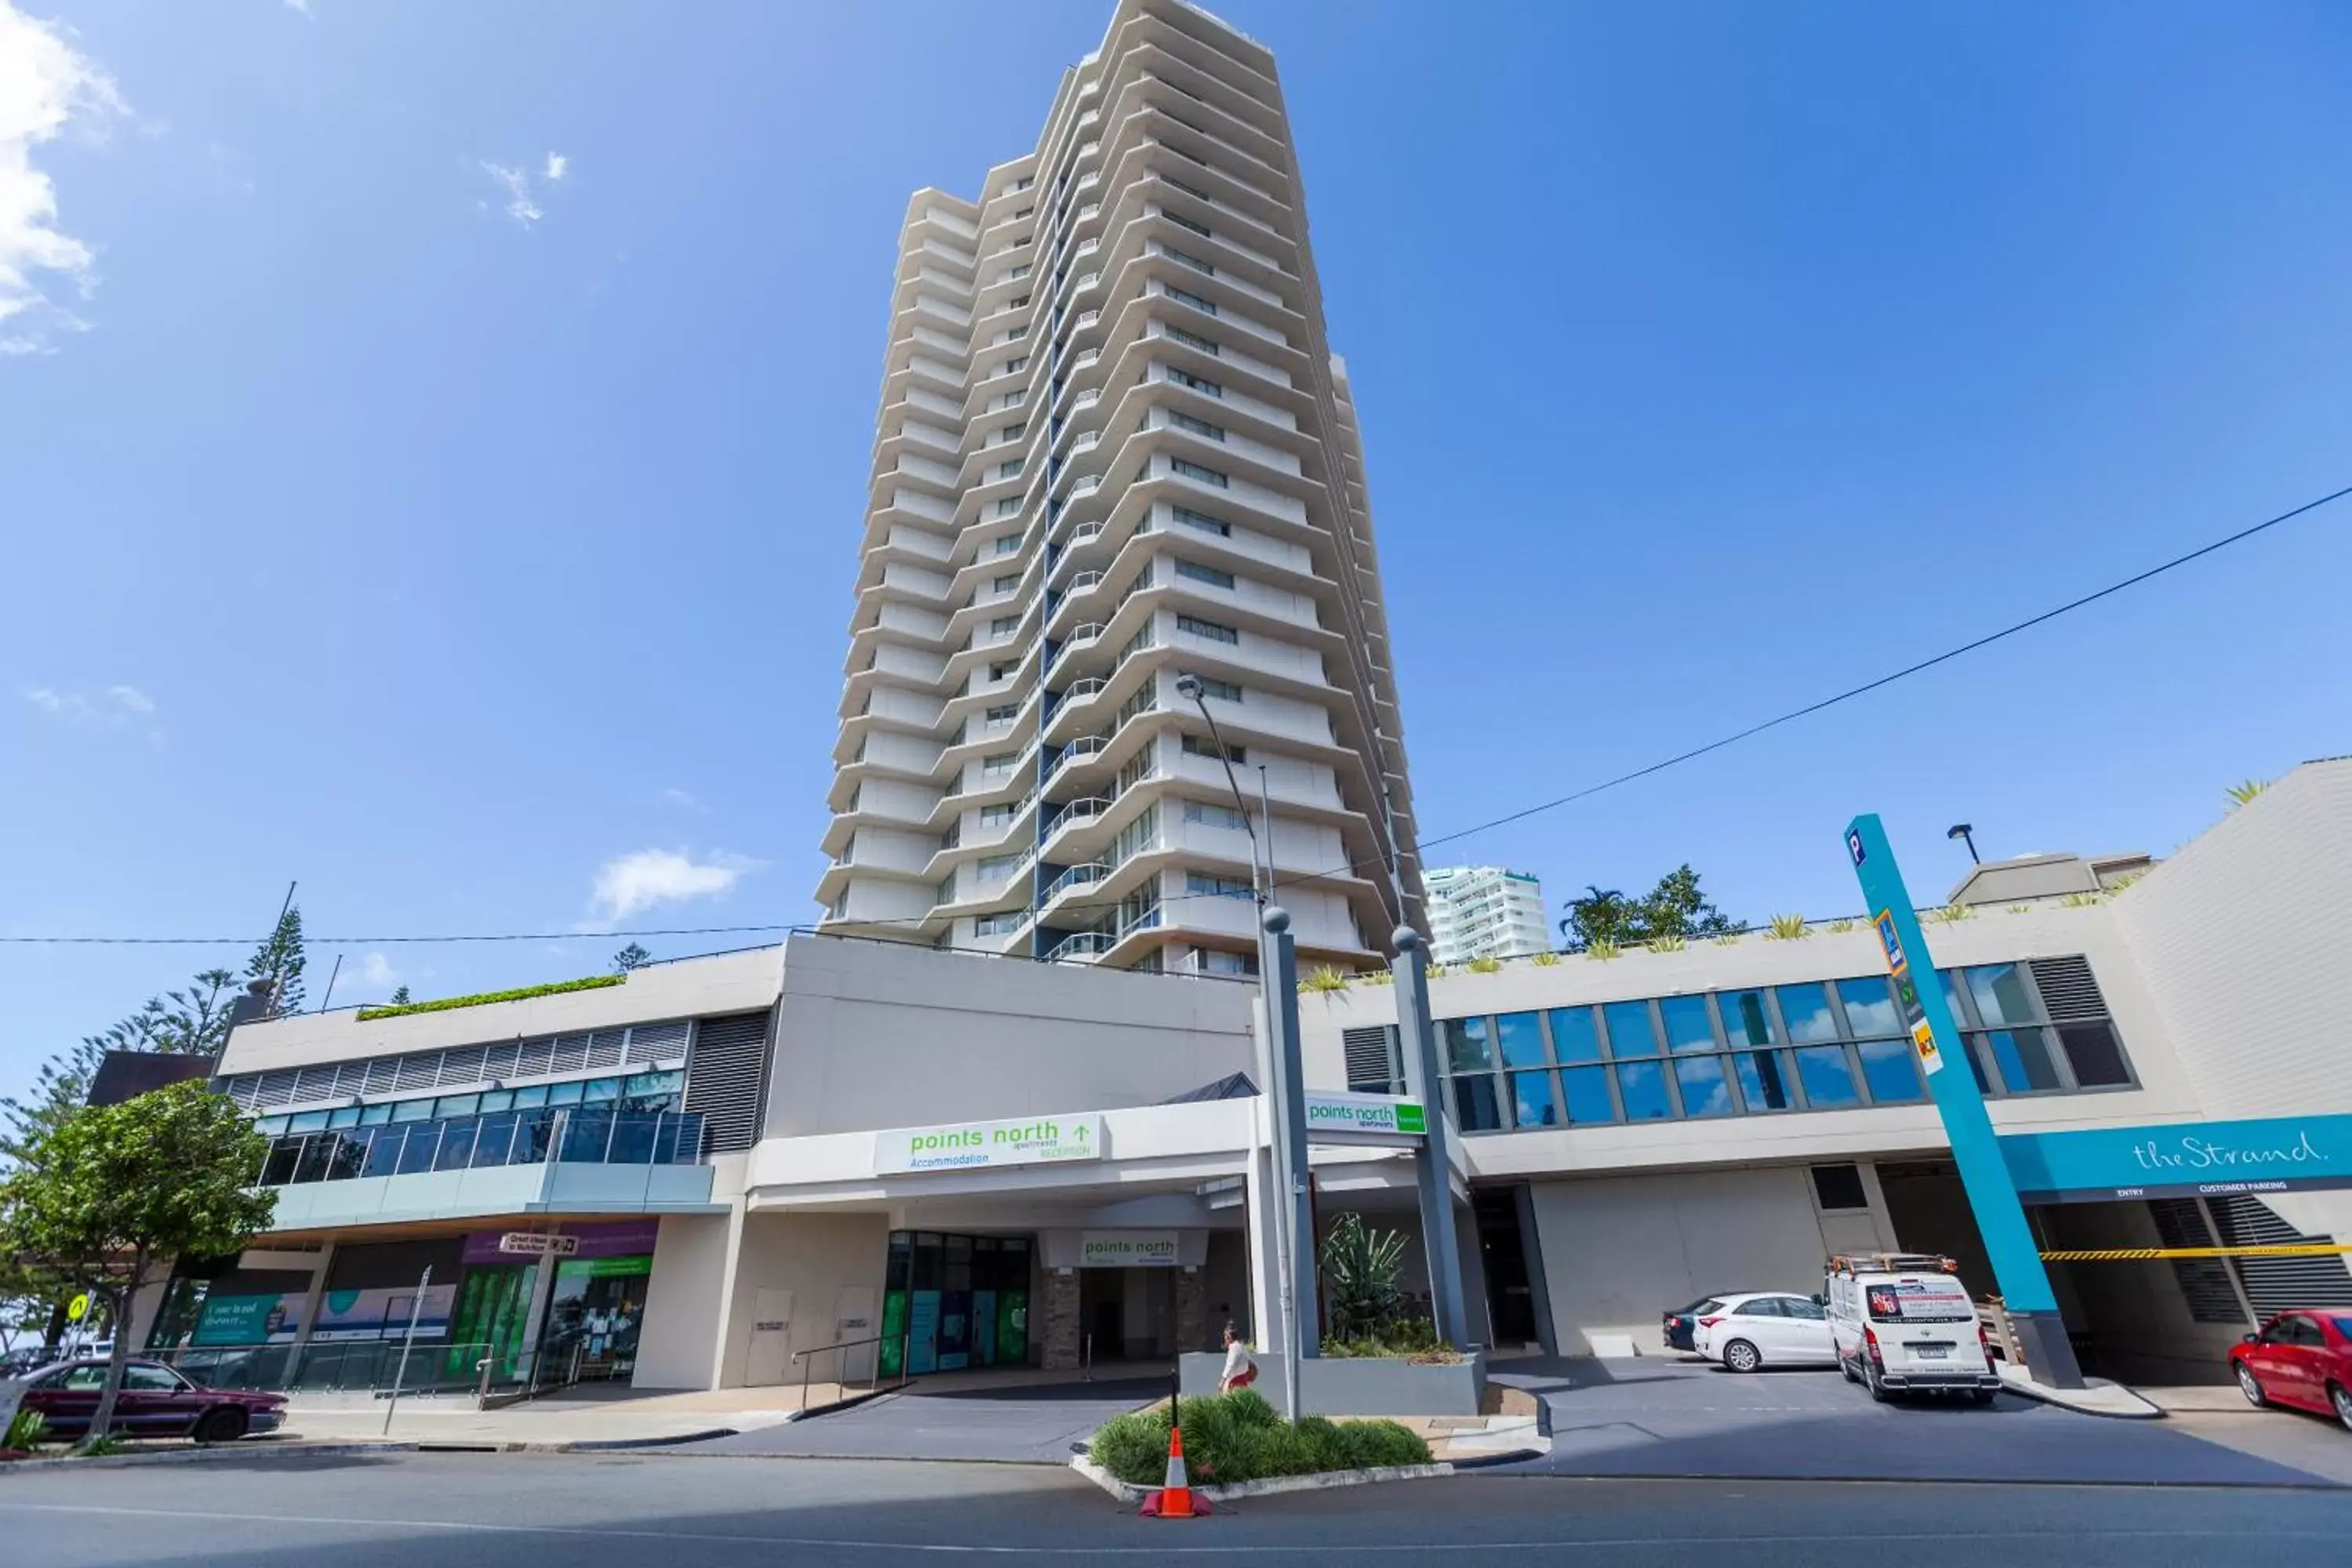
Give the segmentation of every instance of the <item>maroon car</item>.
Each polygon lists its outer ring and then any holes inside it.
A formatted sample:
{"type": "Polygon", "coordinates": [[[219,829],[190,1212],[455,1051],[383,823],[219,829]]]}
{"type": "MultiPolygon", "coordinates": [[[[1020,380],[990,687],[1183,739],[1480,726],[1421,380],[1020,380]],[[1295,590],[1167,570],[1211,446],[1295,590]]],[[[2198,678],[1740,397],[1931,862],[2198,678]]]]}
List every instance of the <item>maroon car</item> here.
{"type": "MultiPolygon", "coordinates": [[[[113,1431],[123,1437],[192,1436],[198,1443],[219,1443],[276,1429],[283,1421],[286,1398],[278,1394],[211,1388],[196,1384],[164,1363],[134,1359],[127,1363],[114,1416],[113,1431]]],[[[53,1437],[78,1438],[86,1433],[96,1412],[107,1373],[106,1361],[83,1360],[50,1365],[30,1374],[21,1408],[41,1413],[53,1437]]]]}
{"type": "Polygon", "coordinates": [[[2272,1319],[2258,1334],[2250,1334],[2229,1352],[2232,1371],[2244,1396],[2255,1406],[2285,1405],[2335,1415],[2347,1429],[2352,1429],[2352,1310],[2289,1310],[2272,1319]]]}

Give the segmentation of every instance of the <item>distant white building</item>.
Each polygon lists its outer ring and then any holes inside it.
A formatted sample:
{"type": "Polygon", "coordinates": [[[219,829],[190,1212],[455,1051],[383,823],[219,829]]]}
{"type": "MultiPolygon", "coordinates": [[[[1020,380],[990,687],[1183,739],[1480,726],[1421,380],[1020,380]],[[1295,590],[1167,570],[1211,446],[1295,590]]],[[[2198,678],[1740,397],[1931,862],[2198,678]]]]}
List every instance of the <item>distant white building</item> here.
{"type": "Polygon", "coordinates": [[[1431,952],[1433,962],[1451,964],[1479,958],[1525,957],[1551,948],[1539,880],[1535,876],[1497,867],[1456,867],[1429,869],[1424,875],[1431,927],[1431,952]]]}

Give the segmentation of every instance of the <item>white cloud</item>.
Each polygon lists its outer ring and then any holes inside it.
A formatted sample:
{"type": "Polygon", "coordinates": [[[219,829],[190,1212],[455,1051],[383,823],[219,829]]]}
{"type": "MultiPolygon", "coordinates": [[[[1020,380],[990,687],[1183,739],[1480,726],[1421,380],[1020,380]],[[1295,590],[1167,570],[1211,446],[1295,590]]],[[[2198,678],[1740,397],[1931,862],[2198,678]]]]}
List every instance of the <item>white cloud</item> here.
{"type": "Polygon", "coordinates": [[[43,687],[29,689],[24,694],[28,703],[63,724],[96,730],[143,729],[152,743],[160,748],[164,742],[164,733],[156,717],[159,709],[152,698],[135,687],[119,684],[109,687],[96,696],[43,687]]]}
{"type": "Polygon", "coordinates": [[[96,131],[127,108],[110,76],[72,47],[70,28],[26,16],[8,0],[0,0],[0,356],[52,353],[58,333],[87,330],[88,323],[46,291],[37,276],[53,275],[86,300],[95,288],[94,257],[89,246],[55,226],[59,213],[53,181],[33,164],[34,149],[57,138],[77,120],[85,130],[96,131]]]}
{"type": "Polygon", "coordinates": [[[599,868],[591,897],[602,923],[614,924],[663,904],[726,895],[745,874],[759,868],[761,862],[718,851],[706,861],[695,861],[687,851],[647,848],[616,858],[599,868]]]}
{"type": "Polygon", "coordinates": [[[354,958],[347,958],[335,976],[337,997],[349,1001],[362,996],[375,997],[386,995],[403,983],[403,978],[382,952],[371,952],[354,958]]]}
{"type": "Polygon", "coordinates": [[[520,168],[495,163],[486,160],[479,163],[481,170],[507,192],[508,199],[503,209],[507,216],[522,227],[528,228],[544,216],[543,211],[531,197],[530,176],[520,168]]]}
{"type": "MultiPolygon", "coordinates": [[[[528,230],[546,215],[530,172],[521,166],[500,163],[488,160],[478,160],[478,167],[504,194],[503,216],[528,230]]],[[[551,152],[546,155],[539,178],[550,186],[566,181],[569,170],[569,157],[551,152]]],[[[477,204],[483,210],[488,211],[488,202],[477,204]]]]}
{"type": "Polygon", "coordinates": [[[661,790],[659,797],[665,804],[696,813],[708,813],[709,807],[693,794],[682,788],[670,787],[661,790]]]}
{"type": "Polygon", "coordinates": [[[283,0],[285,6],[307,16],[312,16],[311,0],[283,0]]]}

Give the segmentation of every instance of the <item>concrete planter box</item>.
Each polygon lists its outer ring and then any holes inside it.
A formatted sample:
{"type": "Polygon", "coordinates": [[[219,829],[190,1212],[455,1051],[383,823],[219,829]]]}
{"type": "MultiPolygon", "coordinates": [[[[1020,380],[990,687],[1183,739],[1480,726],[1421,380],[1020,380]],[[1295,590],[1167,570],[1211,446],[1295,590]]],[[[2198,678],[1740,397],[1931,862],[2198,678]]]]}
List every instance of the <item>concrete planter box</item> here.
{"type": "MultiPolygon", "coordinates": [[[[1479,1415],[1486,1380],[1484,1349],[1470,1351],[1459,1363],[1422,1364],[1384,1358],[1318,1358],[1302,1362],[1300,1413],[1334,1416],[1479,1415]]],[[[1224,1362],[1222,1352],[1184,1353],[1180,1362],[1181,1389],[1186,1396],[1215,1394],[1224,1362]]],[[[1259,1374],[1254,1387],[1279,1410],[1284,1405],[1283,1363],[1278,1356],[1255,1355],[1259,1374]]]]}

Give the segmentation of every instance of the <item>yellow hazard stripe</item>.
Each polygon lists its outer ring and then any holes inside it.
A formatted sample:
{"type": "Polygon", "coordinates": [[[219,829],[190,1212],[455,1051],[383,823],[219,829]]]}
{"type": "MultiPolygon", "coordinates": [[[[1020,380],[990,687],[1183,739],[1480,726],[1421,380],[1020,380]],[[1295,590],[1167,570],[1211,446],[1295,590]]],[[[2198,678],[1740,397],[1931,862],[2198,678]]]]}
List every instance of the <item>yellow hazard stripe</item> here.
{"type": "Polygon", "coordinates": [[[2045,1262],[2085,1262],[2189,1258],[2284,1257],[2352,1254],[2352,1245],[2327,1243],[2300,1243],[2234,1247],[2116,1248],[2113,1249],[2045,1250],[2039,1255],[2045,1262]]]}

